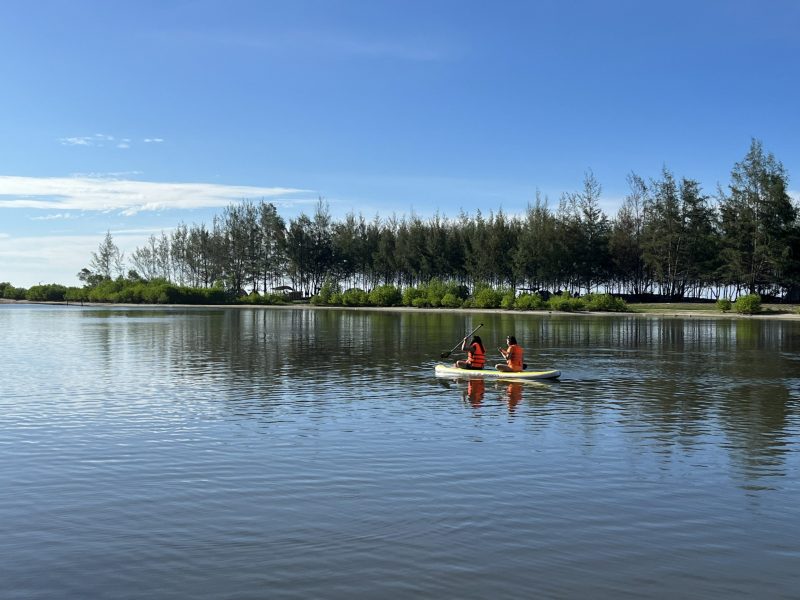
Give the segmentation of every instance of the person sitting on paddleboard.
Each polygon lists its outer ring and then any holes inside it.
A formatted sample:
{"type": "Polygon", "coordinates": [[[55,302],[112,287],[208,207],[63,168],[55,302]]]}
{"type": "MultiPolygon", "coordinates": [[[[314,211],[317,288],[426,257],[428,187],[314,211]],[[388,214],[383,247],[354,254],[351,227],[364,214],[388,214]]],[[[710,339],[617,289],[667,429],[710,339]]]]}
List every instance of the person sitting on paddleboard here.
{"type": "Polygon", "coordinates": [[[467,360],[458,360],[455,364],[456,368],[473,369],[483,369],[485,365],[485,350],[481,338],[476,335],[473,338],[471,343],[467,347],[467,336],[462,340],[461,350],[467,352],[467,360]]]}
{"type": "Polygon", "coordinates": [[[501,354],[506,360],[506,364],[497,364],[495,369],[506,372],[519,372],[523,370],[523,348],[518,345],[516,338],[512,334],[506,338],[508,346],[505,350],[501,348],[497,348],[501,354]]]}

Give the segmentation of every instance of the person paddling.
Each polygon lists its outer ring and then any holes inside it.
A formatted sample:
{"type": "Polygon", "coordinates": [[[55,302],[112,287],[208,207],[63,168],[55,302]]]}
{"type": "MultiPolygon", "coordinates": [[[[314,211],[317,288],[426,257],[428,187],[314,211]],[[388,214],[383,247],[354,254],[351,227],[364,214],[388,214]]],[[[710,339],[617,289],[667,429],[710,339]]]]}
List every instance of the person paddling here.
{"type": "Polygon", "coordinates": [[[518,345],[515,336],[511,335],[506,338],[508,348],[504,349],[498,348],[499,352],[506,360],[506,364],[497,364],[495,369],[506,372],[518,372],[523,371],[523,357],[524,351],[522,347],[518,345]]]}
{"type": "Polygon", "coordinates": [[[485,365],[485,350],[480,336],[476,335],[472,338],[471,344],[467,345],[468,337],[463,338],[461,350],[467,352],[467,360],[457,360],[455,364],[456,368],[471,369],[483,369],[485,365]]]}

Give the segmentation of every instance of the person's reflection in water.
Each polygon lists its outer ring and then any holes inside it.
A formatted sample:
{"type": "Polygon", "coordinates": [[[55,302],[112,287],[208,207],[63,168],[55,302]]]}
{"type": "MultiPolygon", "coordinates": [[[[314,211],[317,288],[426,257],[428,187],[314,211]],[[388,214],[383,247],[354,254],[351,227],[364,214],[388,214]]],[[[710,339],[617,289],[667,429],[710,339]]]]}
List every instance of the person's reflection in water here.
{"type": "Polygon", "coordinates": [[[523,384],[519,382],[511,382],[506,386],[507,403],[509,412],[514,412],[516,406],[522,399],[523,384]]]}
{"type": "Polygon", "coordinates": [[[474,408],[480,407],[484,398],[485,390],[485,381],[482,379],[472,379],[468,380],[466,389],[463,397],[464,401],[468,400],[470,405],[474,408]]]}

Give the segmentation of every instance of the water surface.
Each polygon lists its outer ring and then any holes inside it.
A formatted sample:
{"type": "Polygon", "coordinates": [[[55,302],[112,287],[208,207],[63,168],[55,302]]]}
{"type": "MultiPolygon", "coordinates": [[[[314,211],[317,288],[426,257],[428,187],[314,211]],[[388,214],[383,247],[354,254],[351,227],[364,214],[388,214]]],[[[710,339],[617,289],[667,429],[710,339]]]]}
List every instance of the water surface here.
{"type": "Polygon", "coordinates": [[[321,310],[279,308],[139,309],[0,305],[0,597],[5,599],[94,598],[705,598],[795,598],[800,587],[800,377],[798,323],[785,321],[448,313],[321,310]],[[550,384],[439,380],[432,374],[436,359],[479,321],[490,357],[507,334],[516,334],[532,367],[562,369],[562,381],[550,384]]]}

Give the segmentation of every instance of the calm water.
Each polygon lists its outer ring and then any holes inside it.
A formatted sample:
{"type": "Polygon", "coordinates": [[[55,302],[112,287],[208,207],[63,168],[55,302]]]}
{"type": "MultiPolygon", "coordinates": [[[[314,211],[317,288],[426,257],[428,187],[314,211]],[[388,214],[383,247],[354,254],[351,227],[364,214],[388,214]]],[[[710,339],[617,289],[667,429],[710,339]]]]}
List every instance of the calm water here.
{"type": "Polygon", "coordinates": [[[165,598],[798,598],[800,587],[800,322],[532,315],[358,312],[292,309],[106,309],[0,305],[0,599],[165,598]],[[516,333],[531,366],[561,368],[563,380],[553,384],[450,381],[433,377],[435,360],[478,321],[490,351],[509,333],[516,333]]]}

